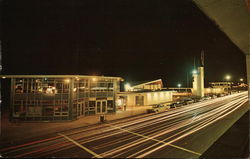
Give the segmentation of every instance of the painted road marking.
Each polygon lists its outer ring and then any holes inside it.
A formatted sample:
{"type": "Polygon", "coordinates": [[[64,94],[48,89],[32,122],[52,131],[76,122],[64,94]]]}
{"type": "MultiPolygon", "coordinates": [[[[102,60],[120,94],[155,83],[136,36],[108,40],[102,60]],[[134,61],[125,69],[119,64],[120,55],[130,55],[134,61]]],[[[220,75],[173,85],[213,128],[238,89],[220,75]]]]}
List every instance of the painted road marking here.
{"type": "Polygon", "coordinates": [[[94,155],[94,157],[98,158],[102,158],[102,157],[89,149],[83,146],[77,142],[70,138],[65,135],[64,135],[60,133],[57,134],[61,136],[62,136],[66,139],[70,141],[79,147],[93,155],[94,155]]]}
{"type": "Polygon", "coordinates": [[[121,128],[110,124],[106,124],[110,126],[121,130],[135,135],[148,139],[161,143],[171,146],[184,151],[200,156],[201,156],[201,153],[200,153],[190,150],[187,149],[176,145],[170,144],[172,143],[168,143],[164,141],[163,141],[147,136],[137,133],[121,128]]]}

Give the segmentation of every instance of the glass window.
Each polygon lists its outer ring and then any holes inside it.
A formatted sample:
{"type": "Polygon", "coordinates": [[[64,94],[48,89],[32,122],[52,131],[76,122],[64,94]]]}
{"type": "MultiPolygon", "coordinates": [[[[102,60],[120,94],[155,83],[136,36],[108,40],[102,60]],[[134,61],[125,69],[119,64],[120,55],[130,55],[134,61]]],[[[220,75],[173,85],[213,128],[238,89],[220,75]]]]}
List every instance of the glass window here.
{"type": "Polygon", "coordinates": [[[23,80],[21,79],[16,79],[15,92],[16,93],[23,93],[23,80]]]}
{"type": "Polygon", "coordinates": [[[136,96],[136,105],[142,106],[143,104],[144,106],[144,96],[136,96]]]}
{"type": "Polygon", "coordinates": [[[108,100],[107,103],[107,107],[109,108],[113,108],[113,100],[108,100]]]}

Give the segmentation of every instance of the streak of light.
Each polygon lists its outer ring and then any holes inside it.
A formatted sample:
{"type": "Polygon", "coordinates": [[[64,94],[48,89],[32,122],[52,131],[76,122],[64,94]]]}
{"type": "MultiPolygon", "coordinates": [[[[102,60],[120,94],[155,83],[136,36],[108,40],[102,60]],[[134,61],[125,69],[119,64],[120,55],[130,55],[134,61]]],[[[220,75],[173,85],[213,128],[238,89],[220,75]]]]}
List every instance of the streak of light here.
{"type": "Polygon", "coordinates": [[[142,158],[162,148],[163,147],[167,146],[169,144],[177,141],[193,133],[198,131],[199,130],[215,122],[223,118],[234,111],[235,110],[245,103],[244,101],[244,103],[239,105],[229,112],[223,115],[212,121],[211,122],[204,125],[196,129],[191,131],[191,132],[185,134],[171,141],[160,146],[145,153],[141,155],[136,157],[137,158],[142,158]]]}
{"type": "Polygon", "coordinates": [[[57,134],[61,136],[62,136],[66,139],[70,141],[79,147],[93,155],[94,157],[98,158],[102,158],[102,156],[101,156],[89,149],[83,146],[77,142],[70,138],[65,135],[64,135],[60,133],[57,134]]]}

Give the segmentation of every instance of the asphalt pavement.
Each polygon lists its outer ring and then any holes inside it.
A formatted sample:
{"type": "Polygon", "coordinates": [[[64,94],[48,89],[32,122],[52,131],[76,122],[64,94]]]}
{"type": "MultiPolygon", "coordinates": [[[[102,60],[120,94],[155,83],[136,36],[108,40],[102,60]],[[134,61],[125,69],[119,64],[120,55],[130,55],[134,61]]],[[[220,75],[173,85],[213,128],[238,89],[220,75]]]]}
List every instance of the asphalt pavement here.
{"type": "Polygon", "coordinates": [[[45,136],[33,141],[26,142],[11,146],[7,145],[0,149],[1,156],[6,157],[62,157],[101,158],[188,158],[198,158],[246,112],[249,110],[247,92],[240,93],[209,100],[180,107],[172,110],[159,113],[147,114],[129,118],[113,121],[82,128],[59,132],[51,136],[45,136]]]}

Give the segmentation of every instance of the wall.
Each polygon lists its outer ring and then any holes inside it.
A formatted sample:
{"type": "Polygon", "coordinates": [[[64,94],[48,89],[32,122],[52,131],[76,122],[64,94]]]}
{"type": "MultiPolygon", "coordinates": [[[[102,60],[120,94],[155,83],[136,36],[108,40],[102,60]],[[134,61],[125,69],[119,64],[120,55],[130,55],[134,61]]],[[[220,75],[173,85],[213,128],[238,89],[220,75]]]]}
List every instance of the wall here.
{"type": "Polygon", "coordinates": [[[159,92],[152,92],[146,93],[145,104],[145,105],[149,105],[161,103],[166,102],[172,101],[172,92],[166,91],[161,91],[159,92]]]}
{"type": "Polygon", "coordinates": [[[135,93],[121,93],[116,96],[125,96],[127,97],[127,101],[126,105],[129,107],[130,106],[136,106],[136,100],[135,102],[136,96],[143,96],[144,98],[144,105],[149,105],[172,101],[172,97],[173,93],[170,91],[158,91],[156,92],[151,92],[135,93]]]}
{"type": "Polygon", "coordinates": [[[211,94],[209,93],[217,94],[224,93],[224,88],[205,88],[204,91],[205,89],[205,94],[211,94]]]}

